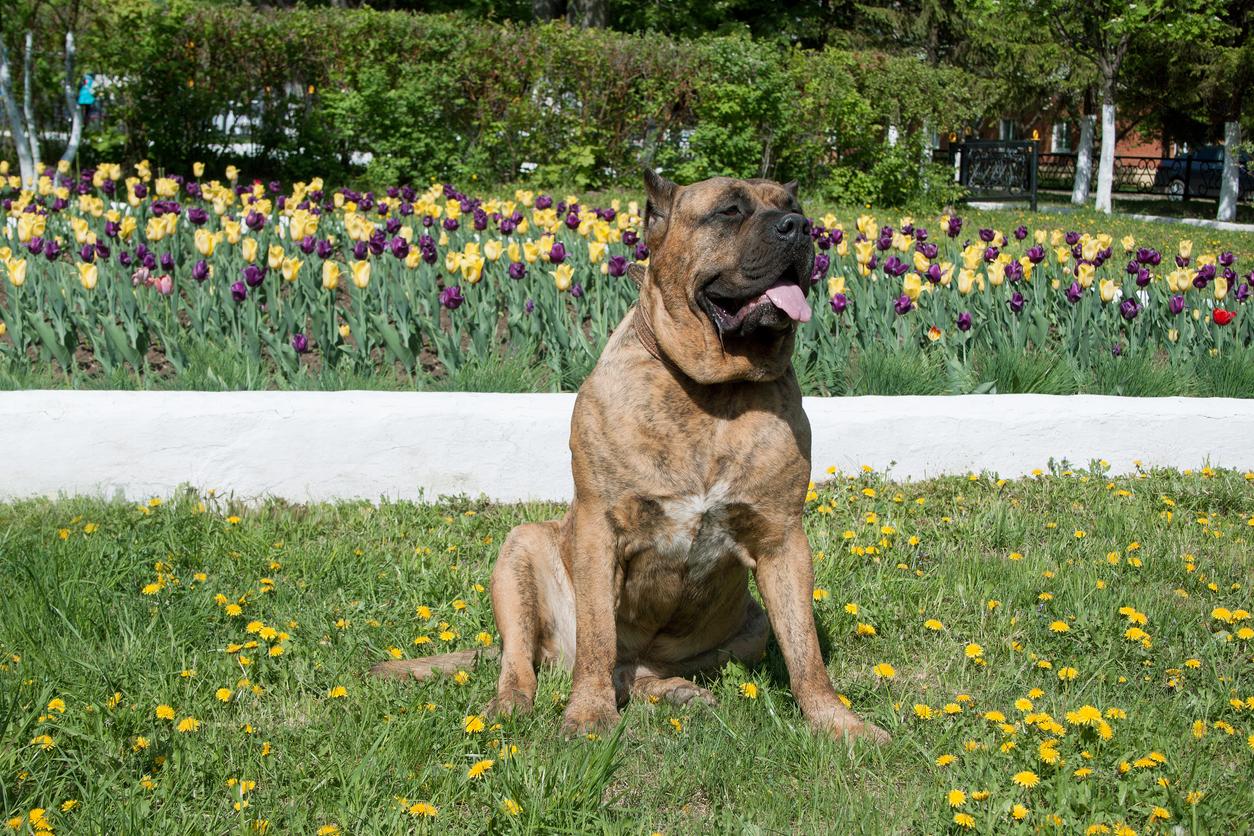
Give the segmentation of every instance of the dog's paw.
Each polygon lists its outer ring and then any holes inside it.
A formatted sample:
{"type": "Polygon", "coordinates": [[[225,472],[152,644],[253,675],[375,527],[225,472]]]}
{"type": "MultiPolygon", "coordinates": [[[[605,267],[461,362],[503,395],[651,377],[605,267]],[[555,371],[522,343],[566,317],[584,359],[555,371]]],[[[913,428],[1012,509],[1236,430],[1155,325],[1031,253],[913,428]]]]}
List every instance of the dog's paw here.
{"type": "Polygon", "coordinates": [[[483,713],[487,716],[496,718],[529,714],[533,708],[533,696],[521,690],[511,689],[500,693],[485,706],[483,713]]]}
{"type": "Polygon", "coordinates": [[[891,743],[892,738],[886,731],[872,723],[865,721],[858,722],[830,728],[831,733],[838,738],[848,743],[852,743],[861,739],[882,746],[891,743]]]}
{"type": "Polygon", "coordinates": [[[618,722],[619,714],[613,700],[607,699],[573,697],[565,712],[560,732],[565,737],[570,737],[609,730],[618,722]]]}
{"type": "Polygon", "coordinates": [[[645,696],[652,702],[664,701],[673,705],[682,706],[695,700],[714,707],[717,703],[717,699],[711,691],[688,680],[678,677],[650,680],[643,683],[637,683],[636,692],[645,696]]]}

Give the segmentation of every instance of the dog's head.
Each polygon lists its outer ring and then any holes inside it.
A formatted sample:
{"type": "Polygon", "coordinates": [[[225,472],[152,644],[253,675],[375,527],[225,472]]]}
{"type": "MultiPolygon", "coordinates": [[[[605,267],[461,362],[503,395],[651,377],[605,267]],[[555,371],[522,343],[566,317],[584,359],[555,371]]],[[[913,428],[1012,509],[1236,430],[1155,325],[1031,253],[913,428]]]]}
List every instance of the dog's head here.
{"type": "Polygon", "coordinates": [[[806,300],[814,258],[810,226],[796,197],[796,183],[782,184],[763,179],[740,180],[720,176],[682,187],[646,170],[645,240],[651,254],[640,294],[661,351],[687,375],[699,383],[774,380],[789,370],[797,323],[809,320],[811,311],[806,300]]]}

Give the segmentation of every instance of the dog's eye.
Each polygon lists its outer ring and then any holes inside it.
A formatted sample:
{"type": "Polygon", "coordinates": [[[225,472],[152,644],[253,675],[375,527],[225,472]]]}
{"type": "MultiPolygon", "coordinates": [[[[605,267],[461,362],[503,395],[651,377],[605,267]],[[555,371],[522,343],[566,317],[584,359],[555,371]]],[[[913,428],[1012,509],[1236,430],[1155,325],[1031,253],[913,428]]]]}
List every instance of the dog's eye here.
{"type": "Polygon", "coordinates": [[[735,217],[742,214],[740,207],[737,205],[731,205],[721,210],[718,214],[727,217],[735,217]]]}

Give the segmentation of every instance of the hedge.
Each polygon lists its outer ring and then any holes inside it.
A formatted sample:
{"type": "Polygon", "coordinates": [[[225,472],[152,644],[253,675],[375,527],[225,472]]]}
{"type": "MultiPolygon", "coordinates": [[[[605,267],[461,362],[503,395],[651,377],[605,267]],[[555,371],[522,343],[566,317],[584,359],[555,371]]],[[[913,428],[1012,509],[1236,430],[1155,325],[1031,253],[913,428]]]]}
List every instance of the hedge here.
{"type": "Polygon", "coordinates": [[[250,10],[174,1],[166,5],[123,1],[82,37],[84,66],[115,80],[105,91],[106,119],[89,137],[89,154],[112,160],[148,158],[161,167],[183,171],[194,160],[228,162],[211,150],[222,139],[212,117],[230,111],[251,116],[257,152],[247,171],[297,177],[350,176],[353,151],[374,154],[364,177],[371,183],[432,180],[514,182],[525,178],[592,189],[638,180],[640,163],[650,163],[686,180],[717,174],[797,179],[830,199],[905,202],[936,173],[920,168],[922,129],[950,131],[979,118],[986,100],[981,82],[955,69],[931,67],[912,57],[871,52],[787,49],[741,36],[707,36],[693,40],[572,28],[562,23],[535,25],[501,24],[460,16],[336,9],[250,10]],[[905,139],[886,151],[885,134],[891,123],[905,139]]]}

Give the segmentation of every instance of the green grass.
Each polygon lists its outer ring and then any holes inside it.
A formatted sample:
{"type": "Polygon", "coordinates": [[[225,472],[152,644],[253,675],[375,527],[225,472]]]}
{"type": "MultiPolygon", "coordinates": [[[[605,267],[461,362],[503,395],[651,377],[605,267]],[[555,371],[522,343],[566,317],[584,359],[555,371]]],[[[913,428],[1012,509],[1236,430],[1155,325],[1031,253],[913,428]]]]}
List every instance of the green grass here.
{"type": "Polygon", "coordinates": [[[497,548],[512,525],[561,513],[555,505],[498,506],[459,498],[433,502],[299,506],[274,501],[252,509],[188,493],[156,505],[69,498],[0,505],[0,810],[7,819],[44,807],[57,833],[244,833],[260,818],[275,832],[305,832],[334,823],[343,832],[867,832],[934,833],[956,829],[954,812],[970,813],[979,832],[1053,831],[1082,832],[1089,824],[1125,822],[1140,832],[1165,830],[1149,821],[1158,806],[1190,832],[1239,833],[1254,817],[1254,640],[1249,621],[1254,487],[1241,473],[1164,471],[1113,478],[1060,465],[1038,477],[1001,482],[988,475],[898,484],[877,473],[835,479],[807,502],[806,524],[815,553],[815,607],[830,674],[856,709],[895,735],[887,748],[847,747],[807,732],[792,699],[776,647],[758,669],[730,666],[710,684],[720,701],[715,709],[632,703],[618,731],[599,740],[561,741],[556,733],[570,679],[551,670],[542,675],[536,713],[467,735],[462,726],[493,694],[495,664],[472,666],[463,685],[451,677],[423,684],[374,681],[365,672],[390,649],[409,657],[496,640],[486,585],[497,548]],[[1107,714],[1111,740],[1065,718],[1087,704],[1107,714]],[[1146,644],[1124,638],[1132,624],[1123,606],[1145,615],[1146,644]],[[1041,778],[1034,789],[1016,788],[1011,776],[1029,769],[1041,778]],[[495,765],[477,780],[466,771],[485,758],[495,765]],[[410,815],[420,801],[437,809],[436,818],[410,815]],[[956,788],[968,797],[955,811],[945,799],[956,788]],[[240,780],[256,782],[239,811],[240,780]],[[1029,809],[1021,825],[1009,817],[1018,802],[1029,809]],[[196,731],[175,730],[187,716],[201,721],[196,731]],[[881,662],[894,666],[892,679],[873,673],[881,662]],[[174,721],[157,718],[160,704],[173,708],[174,721]]]}

